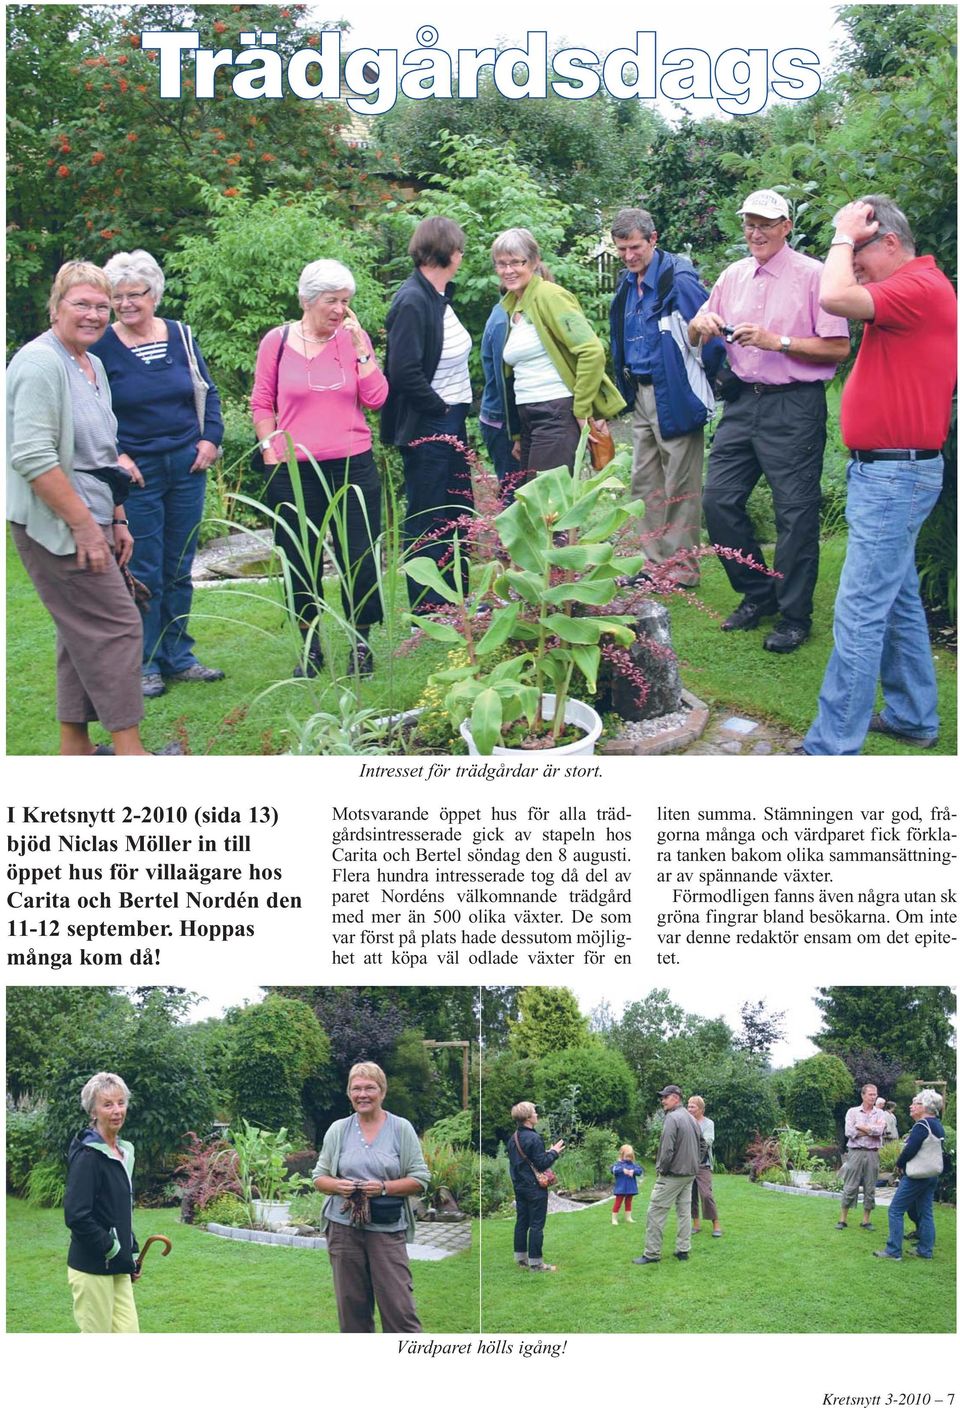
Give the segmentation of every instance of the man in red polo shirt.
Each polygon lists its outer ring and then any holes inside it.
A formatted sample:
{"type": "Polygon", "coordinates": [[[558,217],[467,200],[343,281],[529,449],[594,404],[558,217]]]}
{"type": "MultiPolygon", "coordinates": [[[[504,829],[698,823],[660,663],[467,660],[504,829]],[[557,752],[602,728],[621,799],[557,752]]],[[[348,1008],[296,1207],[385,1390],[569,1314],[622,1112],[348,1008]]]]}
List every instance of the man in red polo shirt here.
{"type": "Polygon", "coordinates": [[[937,687],[914,555],[918,532],[937,501],[942,484],[942,446],[948,432],[956,369],[957,301],[953,287],[930,256],[917,257],[910,227],[902,211],[887,196],[869,195],[842,208],[834,220],[836,231],[822,276],[820,301],[825,310],[865,322],[862,344],[841,402],[841,432],[850,453],[846,514],[849,531],[846,557],[835,603],[834,647],[821,688],[817,715],[803,742],[802,753],[836,755],[859,753],[868,730],[931,748],[938,738],[937,687]],[[872,712],[879,678],[886,703],[880,713],[872,712]]]}

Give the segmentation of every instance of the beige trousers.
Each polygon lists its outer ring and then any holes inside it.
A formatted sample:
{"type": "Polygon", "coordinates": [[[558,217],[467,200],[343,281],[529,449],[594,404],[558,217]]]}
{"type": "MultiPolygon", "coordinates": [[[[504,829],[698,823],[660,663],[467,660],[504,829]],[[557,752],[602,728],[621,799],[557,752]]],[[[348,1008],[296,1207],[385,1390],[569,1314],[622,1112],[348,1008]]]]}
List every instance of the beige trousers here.
{"type": "MultiPolygon", "coordinates": [[[[637,385],[633,426],[634,453],[631,486],[633,497],[643,498],[645,505],[643,549],[651,566],[658,566],[678,552],[687,552],[700,546],[701,497],[704,451],[704,434],[702,429],[685,436],[664,440],[660,433],[653,385],[637,385]]],[[[681,585],[697,586],[700,575],[698,559],[681,557],[670,571],[671,579],[681,585]]]]}
{"type": "Polygon", "coordinates": [[[140,1333],[130,1274],[106,1275],[95,1275],[68,1268],[68,1281],[73,1298],[74,1318],[81,1333],[140,1333]]]}
{"type": "Polygon", "coordinates": [[[677,1218],[676,1251],[689,1251],[691,1243],[691,1193],[693,1176],[658,1175],[651,1193],[646,1222],[644,1255],[652,1259],[660,1260],[664,1228],[670,1209],[675,1206],[677,1218]]]}

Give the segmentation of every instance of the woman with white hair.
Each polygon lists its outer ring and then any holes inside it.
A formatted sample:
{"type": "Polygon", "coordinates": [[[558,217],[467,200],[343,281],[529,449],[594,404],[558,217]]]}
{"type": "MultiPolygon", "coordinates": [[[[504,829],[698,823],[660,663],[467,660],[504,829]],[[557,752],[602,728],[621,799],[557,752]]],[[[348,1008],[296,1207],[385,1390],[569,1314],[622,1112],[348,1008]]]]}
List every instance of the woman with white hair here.
{"type": "Polygon", "coordinates": [[[539,244],[529,230],[518,226],[505,231],[494,240],[491,250],[492,263],[505,291],[503,306],[511,323],[502,355],[513,391],[519,425],[510,427],[514,437],[519,433],[519,468],[524,481],[540,470],[573,466],[583,427],[602,433],[606,428],[606,419],[620,414],[626,403],[605,373],[606,353],[574,294],[543,278],[539,244]]]}
{"type": "Polygon", "coordinates": [[[903,1227],[904,1212],[909,1211],[917,1225],[917,1244],[911,1254],[924,1259],[932,1259],[935,1236],[933,1209],[934,1196],[939,1177],[945,1166],[944,1129],[939,1118],[943,1104],[941,1096],[931,1089],[924,1089],[916,1094],[910,1104],[910,1115],[915,1122],[896,1162],[903,1174],[888,1210],[888,1239],[885,1248],[874,1252],[875,1257],[900,1261],[902,1257],[903,1227]]]}
{"type": "Polygon", "coordinates": [[[68,1279],[73,1298],[74,1316],[81,1333],[139,1333],[139,1325],[131,1284],[139,1278],[135,1260],[139,1249],[132,1229],[134,1146],[119,1137],[127,1112],[131,1092],[121,1077],[111,1072],[99,1072],[86,1081],[79,1100],[91,1124],[71,1141],[63,1213],[71,1235],[68,1257],[68,1279]]]}
{"type": "Polygon", "coordinates": [[[367,638],[370,627],[384,619],[374,556],[381,523],[380,480],[372,454],[372,436],[363,411],[379,409],[387,398],[387,383],[374,358],[372,345],[350,305],[357,284],[348,268],[334,259],[319,259],[305,266],[297,287],[302,313],[300,320],[271,329],[260,342],[251,405],[254,428],[269,478],[267,500],[275,515],[275,545],[285,553],[292,580],[295,613],[302,638],[302,655],[294,676],[316,676],[324,664],[318,623],[323,599],[320,562],[322,539],[332,498],[347,485],[333,522],[333,545],[339,571],[344,614],[351,631],[351,672],[362,676],[373,671],[373,659],[367,638]],[[291,440],[298,472],[293,476],[288,460],[291,440]]]}
{"type": "Polygon", "coordinates": [[[130,570],[152,593],[144,615],[142,693],[148,698],[164,694],[167,682],[215,682],[225,677],[222,670],[206,666],[197,659],[188,627],[192,598],[192,568],[205,501],[206,471],[217,458],[224,431],[219,396],[189,326],[155,315],[165,287],[164,275],[153,256],[143,249],[115,254],[103,267],[112,289],[114,321],[93,348],[106,368],[118,425],[119,462],[135,482],[126,507],[135,545],[130,570]]]}

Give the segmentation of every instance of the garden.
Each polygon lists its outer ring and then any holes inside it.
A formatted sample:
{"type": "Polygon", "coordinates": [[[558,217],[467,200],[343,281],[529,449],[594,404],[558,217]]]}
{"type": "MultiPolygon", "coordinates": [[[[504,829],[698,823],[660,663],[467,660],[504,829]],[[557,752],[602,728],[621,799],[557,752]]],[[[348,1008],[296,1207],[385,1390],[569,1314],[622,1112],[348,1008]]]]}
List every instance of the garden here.
{"type": "MultiPolygon", "coordinates": [[[[357,606],[351,571],[315,561],[306,587],[318,602],[326,668],[317,678],[291,679],[300,654],[289,560],[270,553],[265,487],[251,469],[248,401],[255,350],[264,331],[298,312],[294,289],[303,263],[336,251],[357,277],[356,312],[382,354],[385,310],[409,268],[405,244],[420,217],[447,214],[466,230],[467,248],[457,281],[457,312],[474,337],[472,384],[480,385],[479,336],[497,291],[487,252],[493,232],[519,224],[535,231],[558,281],[575,293],[604,340],[613,275],[598,247],[614,210],[639,201],[654,210],[663,246],[690,253],[707,282],[743,250],[734,197],[753,186],[777,186],[792,203],[797,248],[822,250],[835,207],[866,187],[891,188],[911,217],[920,246],[955,276],[952,14],[948,7],[841,7],[844,58],[814,100],[745,119],[665,122],[655,110],[598,97],[575,105],[550,97],[534,113],[485,87],[476,101],[445,103],[442,129],[425,105],[402,99],[351,146],[338,105],[278,101],[255,114],[233,101],[205,106],[188,95],[154,108],[155,56],[140,52],[138,9],[19,6],[10,21],[9,351],[43,328],[46,285],[65,256],[104,260],[119,249],[149,248],[168,276],[163,313],[190,321],[224,399],[224,457],[210,474],[201,543],[225,540],[237,567],[195,593],[192,617],[205,659],[228,674],[213,690],[175,687],[147,704],[147,746],[175,737],[193,755],[491,751],[492,747],[606,745],[643,711],[665,649],[642,626],[654,601],[666,611],[672,660],[687,691],[712,709],[747,713],[794,739],[809,726],[830,648],[833,604],[844,553],[844,453],[837,434],[838,386],[832,388],[822,516],[822,558],[812,639],[796,657],[769,657],[746,633],[733,638],[717,630],[731,603],[724,573],[706,545],[698,593],[667,593],[645,581],[643,507],[629,498],[629,426],[615,428],[622,450],[598,476],[584,462],[540,477],[509,502],[482,458],[476,421],[467,430],[477,511],[461,520],[442,578],[418,549],[402,551],[402,478],[397,451],[373,441],[383,484],[385,530],[375,549],[385,622],[371,632],[376,671],[359,681],[350,671],[356,640],[342,598],[357,606]],[[417,603],[428,586],[444,598],[442,609],[426,612],[417,603]],[[628,173],[620,155],[628,137],[639,158],[628,173]]],[[[8,752],[29,755],[53,750],[54,634],[14,552],[8,551],[8,752]]],[[[956,437],[951,435],[944,496],[922,532],[917,558],[934,641],[943,726],[936,752],[956,753],[956,437]]],[[[225,45],[243,24],[275,30],[283,53],[311,39],[307,7],[208,5],[202,19],[225,45]]],[[[346,501],[339,493],[320,525],[299,517],[301,538],[342,536],[346,501]]],[[[759,488],[750,504],[763,541],[775,535],[768,491],[759,488]]],[[[871,735],[867,752],[903,752],[896,740],[871,735]]]]}
{"type": "Polygon", "coordinates": [[[34,1332],[68,1331],[73,1327],[65,1266],[68,1235],[63,1222],[67,1145],[84,1124],[79,1091],[93,1071],[119,1073],[133,1091],[124,1132],[136,1149],[134,1226],[141,1248],[152,1235],[170,1239],[170,1253],[148,1249],[136,1293],[142,1329],[160,1332],[334,1332],[338,1325],[327,1250],[319,1241],[324,1196],[313,1189],[312,1174],[326,1127],[349,1110],[345,1078],[357,1055],[383,1063],[388,1079],[388,1107],[418,1129],[431,1180],[418,1209],[430,1259],[418,1259],[415,1242],[411,1264],[417,1308],[427,1332],[467,1333],[478,1328],[479,1259],[471,1233],[479,1209],[478,1156],[472,1131],[478,1094],[470,1078],[476,992],[450,988],[434,994],[334,989],[270,990],[261,1001],[197,1023],[188,1020],[194,997],[178,989],[65,988],[7,989],[7,1120],[6,1124],[8,1328],[34,1332]]]}

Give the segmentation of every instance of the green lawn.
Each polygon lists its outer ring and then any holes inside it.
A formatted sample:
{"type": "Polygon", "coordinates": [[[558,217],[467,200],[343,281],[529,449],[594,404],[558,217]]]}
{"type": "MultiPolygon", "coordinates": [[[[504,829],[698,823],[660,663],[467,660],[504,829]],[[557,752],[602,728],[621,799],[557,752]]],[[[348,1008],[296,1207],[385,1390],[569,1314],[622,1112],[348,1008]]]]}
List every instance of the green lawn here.
{"type": "MultiPolygon", "coordinates": [[[[338,1329],[327,1253],[231,1241],[179,1223],[177,1210],[138,1210],[134,1221],[141,1244],[152,1232],[166,1233],[174,1243],[170,1257],[161,1258],[158,1246],[151,1249],[135,1291],[142,1332],[333,1333],[338,1329]]],[[[35,1210],[18,1198],[7,1199],[7,1332],[76,1332],[66,1274],[67,1235],[61,1210],[35,1210]]],[[[474,1249],[434,1262],[412,1261],[415,1299],[426,1333],[474,1333],[478,1328],[479,1266],[475,1229],[474,1249]]]]}
{"type": "MultiPolygon", "coordinates": [[[[794,653],[783,657],[763,650],[763,637],[773,620],[750,632],[722,633],[719,622],[738,604],[719,561],[708,559],[702,565],[702,582],[697,598],[709,611],[675,598],[670,604],[673,639],[685,686],[713,707],[738,710],[784,725],[802,736],[813,719],[820,685],[832,647],[833,606],[847,541],[842,536],[823,541],[810,640],[794,653]]],[[[935,651],[935,665],[939,683],[940,741],[930,754],[957,754],[957,723],[956,657],[943,650],[935,651]]],[[[864,754],[917,754],[917,750],[878,735],[869,735],[863,750],[864,754]]]]}
{"type": "MultiPolygon", "coordinates": [[[[147,747],[155,748],[177,735],[194,755],[246,755],[287,751],[291,718],[302,721],[319,709],[338,713],[343,686],[326,676],[314,682],[289,679],[297,658],[297,641],[280,608],[276,586],[232,585],[196,591],[191,621],[200,659],[227,672],[227,679],[217,685],[174,685],[159,699],[147,701],[143,735],[147,747]]],[[[702,586],[697,598],[709,611],[675,599],[670,605],[675,645],[686,686],[716,709],[738,709],[803,734],[814,716],[819,688],[831,646],[832,609],[845,546],[844,538],[832,538],[823,543],[812,639],[792,656],[777,656],[761,649],[764,631],[721,633],[719,624],[736,602],[719,562],[704,561],[702,586]]],[[[8,540],[7,753],[14,755],[51,754],[57,750],[53,627],[8,540]]],[[[429,673],[447,659],[444,647],[423,640],[412,651],[401,616],[402,599],[371,634],[378,669],[359,690],[359,706],[389,713],[416,706],[429,673]]],[[[941,650],[937,654],[942,729],[936,754],[956,755],[956,659],[941,650]]],[[[871,734],[863,750],[868,754],[916,753],[906,745],[871,734]]],[[[346,670],[346,643],[337,642],[332,659],[334,670],[346,670]]],[[[106,737],[95,727],[92,736],[106,737]]]]}
{"type": "Polygon", "coordinates": [[[713,1181],[725,1236],[715,1240],[707,1232],[693,1238],[689,1263],[674,1259],[675,1216],[669,1215],[661,1265],[640,1267],[630,1261],[643,1253],[644,1220],[652,1179],[648,1176],[634,1205],[635,1224],[610,1225],[611,1202],[582,1212],[549,1215],[547,1221],[543,1254],[560,1268],[556,1274],[532,1275],[517,1268],[512,1261],[512,1220],[483,1222],[483,1333],[636,1333],[705,1331],[711,1333],[954,1333],[956,1283],[956,1209],[936,1206],[937,1243],[932,1263],[905,1256],[902,1263],[877,1260],[870,1253],[885,1244],[887,1211],[876,1209],[874,1234],[859,1231],[855,1215],[847,1232],[834,1231],[839,1203],[835,1200],[789,1195],[757,1187],[743,1177],[719,1176],[713,1181]]]}

